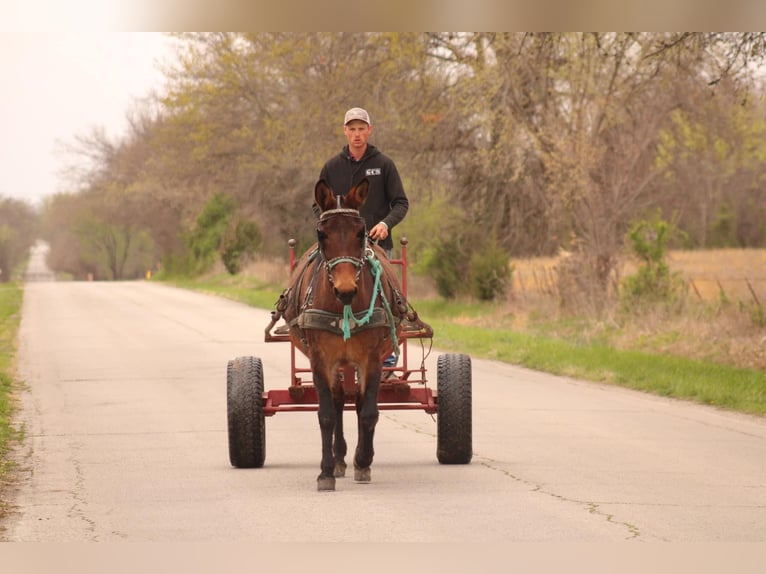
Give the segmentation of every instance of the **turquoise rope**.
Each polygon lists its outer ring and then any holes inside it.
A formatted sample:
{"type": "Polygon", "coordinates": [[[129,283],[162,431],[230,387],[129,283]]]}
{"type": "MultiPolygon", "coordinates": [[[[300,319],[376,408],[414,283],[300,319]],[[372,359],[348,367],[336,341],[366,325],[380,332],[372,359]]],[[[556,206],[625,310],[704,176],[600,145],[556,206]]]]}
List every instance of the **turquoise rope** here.
{"type": "Polygon", "coordinates": [[[342,332],[344,341],[348,340],[351,336],[350,329],[350,320],[353,316],[350,305],[345,305],[343,311],[342,332]]]}
{"type": "MultiPolygon", "coordinates": [[[[370,263],[374,279],[373,291],[369,307],[365,315],[356,321],[357,325],[364,325],[369,322],[373,314],[375,301],[379,292],[380,293],[384,307],[389,317],[391,325],[391,333],[395,356],[398,358],[399,354],[398,338],[397,338],[393,315],[386,297],[380,286],[380,279],[382,267],[379,261],[371,255],[367,255],[367,259],[370,263]]],[[[354,316],[350,305],[345,305],[343,312],[342,332],[344,341],[349,339],[351,335],[350,328],[350,321],[354,316]]]]}

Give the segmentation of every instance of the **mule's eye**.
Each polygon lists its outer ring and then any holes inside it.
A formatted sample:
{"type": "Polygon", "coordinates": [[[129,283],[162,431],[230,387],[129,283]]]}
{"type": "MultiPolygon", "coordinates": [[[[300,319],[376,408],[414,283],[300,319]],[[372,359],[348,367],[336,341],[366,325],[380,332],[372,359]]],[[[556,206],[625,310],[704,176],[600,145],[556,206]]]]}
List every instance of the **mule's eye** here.
{"type": "Polygon", "coordinates": [[[327,235],[324,231],[320,230],[317,230],[317,233],[318,241],[321,241],[319,242],[326,240],[328,236],[327,235]]]}
{"type": "Polygon", "coordinates": [[[364,228],[357,233],[357,237],[359,240],[363,240],[366,234],[366,230],[364,228]]]}

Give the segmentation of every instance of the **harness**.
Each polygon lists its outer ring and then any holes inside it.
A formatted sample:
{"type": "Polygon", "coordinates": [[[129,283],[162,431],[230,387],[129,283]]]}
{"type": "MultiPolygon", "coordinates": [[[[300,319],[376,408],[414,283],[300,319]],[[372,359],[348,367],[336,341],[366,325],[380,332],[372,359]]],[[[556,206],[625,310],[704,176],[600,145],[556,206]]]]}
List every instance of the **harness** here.
{"type": "MultiPolygon", "coordinates": [[[[303,343],[307,345],[304,331],[311,329],[328,331],[342,336],[344,341],[349,339],[353,334],[370,328],[389,327],[394,351],[397,358],[400,352],[396,330],[402,318],[394,314],[384,288],[382,280],[383,270],[375,252],[366,240],[359,257],[343,256],[326,260],[319,245],[307,255],[307,262],[294,284],[282,293],[272,316],[272,322],[283,316],[288,307],[292,306],[295,311],[295,316],[287,322],[289,327],[298,331],[303,343]],[[349,305],[344,305],[342,314],[333,313],[314,307],[314,292],[320,269],[324,267],[328,280],[332,283],[332,271],[339,263],[351,263],[356,269],[356,281],[360,279],[365,266],[369,266],[373,279],[373,287],[368,308],[354,313],[349,305]],[[297,297],[300,293],[310,267],[313,267],[303,300],[298,302],[297,297]]],[[[359,216],[359,212],[354,209],[338,208],[323,212],[320,219],[344,214],[359,216]]],[[[391,285],[397,310],[406,310],[406,304],[400,293],[391,285]]]]}

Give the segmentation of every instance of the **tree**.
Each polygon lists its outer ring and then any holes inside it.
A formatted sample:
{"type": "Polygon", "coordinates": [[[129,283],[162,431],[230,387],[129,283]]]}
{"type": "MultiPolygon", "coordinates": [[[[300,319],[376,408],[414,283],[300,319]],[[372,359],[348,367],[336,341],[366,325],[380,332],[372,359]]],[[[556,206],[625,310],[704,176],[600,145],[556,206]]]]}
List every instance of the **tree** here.
{"type": "Polygon", "coordinates": [[[553,254],[561,247],[569,250],[577,264],[567,267],[582,277],[573,282],[589,291],[588,302],[601,308],[631,220],[657,203],[660,178],[667,172],[656,160],[663,132],[673,121],[673,113],[688,103],[690,97],[710,95],[712,88],[742,68],[736,43],[748,41],[737,36],[612,33],[523,33],[461,34],[432,34],[432,54],[452,63],[455,77],[450,96],[462,104],[461,146],[454,146],[453,163],[458,188],[471,191],[456,195],[472,224],[495,236],[516,255],[553,254]]]}
{"type": "Polygon", "coordinates": [[[89,276],[98,279],[119,280],[129,278],[143,277],[146,271],[153,268],[155,260],[154,245],[149,232],[142,226],[140,214],[143,208],[132,198],[117,190],[110,191],[98,189],[78,194],[61,194],[56,196],[45,206],[46,218],[45,235],[51,245],[48,261],[52,269],[81,278],[89,276]]]}
{"type": "MultiPolygon", "coordinates": [[[[180,63],[170,76],[170,90],[163,102],[168,115],[166,129],[177,136],[167,139],[186,142],[185,156],[195,159],[189,168],[205,170],[205,200],[221,190],[237,200],[245,216],[271,231],[264,238],[264,251],[283,253],[287,238],[297,238],[300,244],[309,243],[313,234],[313,215],[310,209],[314,184],[324,161],[342,147],[341,118],[344,111],[355,104],[370,108],[376,129],[375,144],[402,150],[399,165],[405,171],[423,172],[427,163],[412,158],[414,153],[422,150],[420,133],[426,113],[436,114],[433,102],[439,97],[441,86],[430,77],[423,34],[232,33],[228,34],[182,34],[185,47],[180,63]]],[[[412,186],[414,194],[421,186],[412,186]]]]}
{"type": "Polygon", "coordinates": [[[37,236],[39,221],[39,215],[29,204],[23,201],[9,198],[0,198],[0,282],[8,282],[12,280],[14,272],[26,259],[37,236]]]}
{"type": "MultiPolygon", "coordinates": [[[[99,195],[114,192],[111,201],[136,217],[152,239],[156,258],[165,262],[185,255],[184,234],[216,194],[225,194],[238,205],[231,221],[249,221],[264,232],[258,247],[261,253],[284,255],[288,237],[307,247],[315,238],[310,194],[323,161],[343,145],[339,115],[354,104],[369,108],[376,129],[373,142],[397,160],[413,207],[402,227],[436,245],[455,245],[459,261],[467,261],[493,237],[508,256],[550,255],[567,248],[577,262],[570,269],[582,275],[574,284],[587,286],[589,300],[601,306],[631,221],[659,205],[665,217],[690,228],[693,244],[707,244],[708,239],[752,245],[764,242],[762,174],[764,164],[756,85],[750,81],[751,64],[763,58],[764,34],[751,33],[197,33],[180,35],[179,64],[166,71],[168,90],[157,102],[132,114],[128,137],[115,143],[96,133],[82,142],[87,168],[73,192],[99,195]],[[424,214],[437,205],[450,205],[449,220],[432,227],[423,224],[424,214]]],[[[429,250],[412,250],[413,263],[429,250]]]]}
{"type": "Polygon", "coordinates": [[[674,111],[669,122],[661,132],[657,161],[663,172],[663,178],[658,184],[657,203],[668,213],[675,214],[679,225],[686,230],[691,247],[750,247],[760,245],[766,240],[766,192],[761,183],[766,175],[766,125],[763,108],[751,100],[739,101],[736,90],[727,82],[719,82],[713,97],[687,98],[687,104],[674,111]]]}

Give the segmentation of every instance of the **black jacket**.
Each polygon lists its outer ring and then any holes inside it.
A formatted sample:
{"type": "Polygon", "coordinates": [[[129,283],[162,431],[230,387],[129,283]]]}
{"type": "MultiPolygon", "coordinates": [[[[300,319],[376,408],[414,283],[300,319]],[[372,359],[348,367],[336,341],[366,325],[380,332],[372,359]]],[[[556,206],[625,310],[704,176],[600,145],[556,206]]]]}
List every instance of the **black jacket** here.
{"type": "MultiPolygon", "coordinates": [[[[379,244],[383,249],[393,249],[391,229],[405,218],[408,210],[409,203],[397,169],[393,161],[372,145],[368,144],[365,154],[359,162],[355,161],[349,153],[348,146],[344,146],[341,152],[326,162],[320,173],[320,179],[324,180],[337,195],[344,195],[366,177],[370,183],[367,199],[359,212],[365,220],[368,231],[382,220],[389,228],[389,236],[379,244]]],[[[313,203],[312,208],[315,214],[319,216],[319,207],[313,203]]]]}

